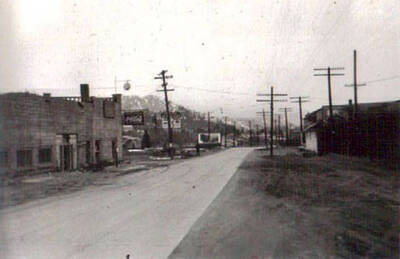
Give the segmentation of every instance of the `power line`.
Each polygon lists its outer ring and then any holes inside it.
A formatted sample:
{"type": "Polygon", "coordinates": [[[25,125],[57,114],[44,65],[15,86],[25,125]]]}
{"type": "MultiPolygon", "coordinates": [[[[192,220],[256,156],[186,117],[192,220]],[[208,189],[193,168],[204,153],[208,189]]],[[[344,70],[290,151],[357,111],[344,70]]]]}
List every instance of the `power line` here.
{"type": "Polygon", "coordinates": [[[216,90],[204,88],[192,87],[186,86],[182,86],[173,84],[173,86],[180,88],[182,88],[190,90],[205,91],[205,92],[216,93],[232,95],[240,95],[251,96],[255,96],[257,95],[247,93],[243,93],[227,91],[216,90]]]}
{"type": "Polygon", "coordinates": [[[400,78],[400,75],[397,75],[395,76],[384,78],[373,80],[372,80],[365,82],[365,84],[369,84],[379,82],[387,81],[395,79],[400,78]]]}
{"type": "MultiPolygon", "coordinates": [[[[316,56],[315,54],[319,52],[321,47],[322,47],[324,42],[329,38],[333,36],[333,33],[332,33],[334,29],[338,24],[339,20],[343,17],[346,12],[342,10],[341,13],[341,15],[337,17],[337,18],[333,24],[328,30],[328,31],[324,36],[323,38],[319,43],[313,50],[309,57],[306,61],[304,67],[308,67],[306,66],[311,62],[315,60],[316,56]]],[[[303,84],[308,81],[311,78],[307,78],[307,79],[303,81],[301,85],[305,85],[303,84]]],[[[360,7],[361,7],[361,3],[356,10],[357,12],[360,7]]],[[[347,5],[345,8],[347,9],[347,5]]]]}
{"type": "MultiPolygon", "coordinates": [[[[313,55],[318,53],[323,45],[324,42],[334,35],[332,32],[333,32],[335,27],[346,12],[345,13],[344,9],[341,11],[341,15],[337,18],[332,26],[328,29],[328,33],[325,34],[323,38],[319,43],[313,50],[305,62],[303,67],[306,68],[310,62],[311,63],[318,55],[313,55]]],[[[363,5],[361,1],[360,0],[360,4],[354,9],[353,14],[353,15],[359,11],[362,5],[363,5]]],[[[306,85],[311,78],[310,77],[306,77],[300,84],[301,85],[306,85]]],[[[297,80],[298,76],[297,74],[294,79],[295,80],[297,80]]],[[[349,7],[345,6],[346,9],[349,7]]],[[[302,69],[301,73],[303,71],[302,69]]]]}
{"type": "MultiPolygon", "coordinates": [[[[368,46],[372,43],[375,42],[375,43],[383,41],[385,41],[385,37],[383,37],[379,34],[378,33],[373,36],[370,37],[368,41],[364,41],[361,45],[358,45],[358,48],[361,49],[366,49],[364,48],[368,46]]],[[[386,24],[384,28],[386,31],[394,27],[393,23],[390,25],[386,24]]],[[[346,56],[342,56],[341,58],[337,60],[339,63],[343,61],[345,57],[346,56]]]]}

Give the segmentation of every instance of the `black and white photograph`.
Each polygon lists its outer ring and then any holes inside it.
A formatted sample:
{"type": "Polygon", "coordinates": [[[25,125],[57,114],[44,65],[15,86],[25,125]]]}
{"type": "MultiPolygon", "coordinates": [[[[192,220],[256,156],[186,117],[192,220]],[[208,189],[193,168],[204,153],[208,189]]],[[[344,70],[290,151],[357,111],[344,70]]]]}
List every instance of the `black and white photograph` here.
{"type": "Polygon", "coordinates": [[[0,259],[54,259],[241,258],[257,259],[338,258],[400,258],[400,0],[21,0],[0,0],[0,259]]]}

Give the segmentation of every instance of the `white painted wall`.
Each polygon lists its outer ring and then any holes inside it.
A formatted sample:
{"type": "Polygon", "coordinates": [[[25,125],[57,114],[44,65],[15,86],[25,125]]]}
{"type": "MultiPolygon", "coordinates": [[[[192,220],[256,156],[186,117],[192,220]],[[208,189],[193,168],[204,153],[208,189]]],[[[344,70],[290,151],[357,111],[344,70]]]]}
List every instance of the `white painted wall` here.
{"type": "Polygon", "coordinates": [[[318,152],[318,148],[317,133],[314,131],[307,131],[305,134],[306,141],[305,146],[306,150],[315,151],[313,152],[318,152]]]}

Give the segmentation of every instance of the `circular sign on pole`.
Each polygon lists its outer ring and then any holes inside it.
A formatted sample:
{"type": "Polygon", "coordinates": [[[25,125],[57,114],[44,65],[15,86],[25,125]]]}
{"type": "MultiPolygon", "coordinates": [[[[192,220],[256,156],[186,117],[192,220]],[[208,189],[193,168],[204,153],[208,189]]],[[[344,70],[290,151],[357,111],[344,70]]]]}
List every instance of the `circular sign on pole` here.
{"type": "Polygon", "coordinates": [[[123,86],[124,90],[129,90],[131,86],[128,80],[123,86]]]}

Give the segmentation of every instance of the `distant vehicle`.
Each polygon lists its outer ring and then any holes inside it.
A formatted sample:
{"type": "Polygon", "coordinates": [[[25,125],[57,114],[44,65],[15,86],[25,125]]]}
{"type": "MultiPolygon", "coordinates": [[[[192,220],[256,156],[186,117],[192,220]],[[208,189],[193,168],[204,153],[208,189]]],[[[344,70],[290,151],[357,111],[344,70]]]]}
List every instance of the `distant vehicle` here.
{"type": "Polygon", "coordinates": [[[220,146],[221,144],[221,133],[209,133],[211,134],[205,133],[199,133],[198,136],[198,142],[201,148],[202,147],[213,147],[220,146]]]}

